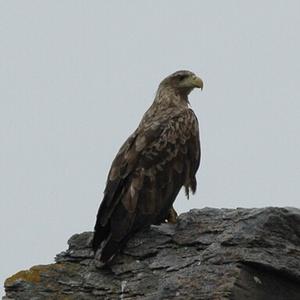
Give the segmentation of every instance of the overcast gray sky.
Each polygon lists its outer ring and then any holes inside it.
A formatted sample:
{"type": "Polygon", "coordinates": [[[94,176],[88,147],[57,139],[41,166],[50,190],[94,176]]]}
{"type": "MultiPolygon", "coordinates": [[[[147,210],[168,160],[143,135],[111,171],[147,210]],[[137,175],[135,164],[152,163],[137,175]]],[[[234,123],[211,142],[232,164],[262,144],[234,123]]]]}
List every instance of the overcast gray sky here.
{"type": "Polygon", "coordinates": [[[300,128],[300,93],[299,89],[300,67],[300,1],[294,1],[60,1],[10,1],[0,1],[0,132],[1,136],[0,177],[0,210],[1,258],[0,281],[19,270],[38,264],[51,263],[56,253],[66,249],[66,241],[72,234],[92,230],[110,164],[120,146],[137,125],[142,115],[151,103],[160,80],[178,69],[190,69],[203,78],[205,85],[204,92],[194,91],[191,95],[191,104],[200,121],[202,145],[202,163],[198,175],[198,193],[188,201],[182,194],[177,198],[175,206],[179,212],[206,206],[229,207],[299,206],[300,150],[299,134],[300,128]]]}

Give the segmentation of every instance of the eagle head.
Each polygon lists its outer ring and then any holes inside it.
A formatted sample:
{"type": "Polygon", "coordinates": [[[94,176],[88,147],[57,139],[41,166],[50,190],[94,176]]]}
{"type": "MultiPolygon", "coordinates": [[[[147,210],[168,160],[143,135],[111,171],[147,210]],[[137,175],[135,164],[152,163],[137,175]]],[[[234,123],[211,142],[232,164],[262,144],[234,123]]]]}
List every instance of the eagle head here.
{"type": "Polygon", "coordinates": [[[195,75],[193,72],[185,70],[181,70],[172,74],[167,77],[161,82],[160,87],[166,88],[166,87],[174,89],[180,93],[180,94],[184,94],[188,95],[194,88],[198,88],[203,89],[203,83],[202,79],[195,75]]]}

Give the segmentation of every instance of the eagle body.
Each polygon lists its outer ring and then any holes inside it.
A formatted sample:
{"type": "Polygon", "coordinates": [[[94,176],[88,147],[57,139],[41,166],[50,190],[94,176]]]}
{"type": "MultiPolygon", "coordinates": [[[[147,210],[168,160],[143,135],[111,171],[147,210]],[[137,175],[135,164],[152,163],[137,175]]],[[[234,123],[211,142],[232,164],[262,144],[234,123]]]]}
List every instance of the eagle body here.
{"type": "Polygon", "coordinates": [[[172,207],[174,201],[181,188],[184,187],[187,195],[196,191],[196,175],[200,162],[200,145],[198,121],[195,114],[189,107],[188,94],[195,87],[203,87],[203,82],[190,71],[179,71],[164,79],[158,89],[154,102],[146,112],[137,128],[121,147],[113,162],[109,172],[102,202],[98,211],[94,234],[93,247],[96,251],[103,242],[100,260],[105,263],[111,259],[119,250],[123,248],[130,237],[136,232],[152,224],[159,224],[165,221],[174,211],[172,207]]]}

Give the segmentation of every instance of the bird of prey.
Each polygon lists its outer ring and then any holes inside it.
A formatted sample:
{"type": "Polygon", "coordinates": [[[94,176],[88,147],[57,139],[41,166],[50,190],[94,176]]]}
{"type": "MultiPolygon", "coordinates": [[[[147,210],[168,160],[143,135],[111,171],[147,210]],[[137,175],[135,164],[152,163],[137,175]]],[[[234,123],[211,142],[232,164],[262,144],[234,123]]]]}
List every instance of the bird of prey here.
{"type": "Polygon", "coordinates": [[[177,215],[173,207],[173,203],[181,188],[184,187],[188,198],[190,190],[194,194],[196,190],[196,175],[200,162],[200,145],[198,121],[193,111],[189,106],[188,94],[195,88],[203,88],[203,81],[192,72],[183,70],[176,72],[165,78],[159,85],[154,101],[143,117],[137,128],[129,137],[122,146],[114,159],[108,175],[104,196],[99,209],[94,230],[93,247],[95,252],[102,246],[100,261],[106,263],[110,261],[118,251],[122,249],[133,234],[142,229],[148,227],[152,224],[159,224],[166,221],[174,222],[177,215]]]}

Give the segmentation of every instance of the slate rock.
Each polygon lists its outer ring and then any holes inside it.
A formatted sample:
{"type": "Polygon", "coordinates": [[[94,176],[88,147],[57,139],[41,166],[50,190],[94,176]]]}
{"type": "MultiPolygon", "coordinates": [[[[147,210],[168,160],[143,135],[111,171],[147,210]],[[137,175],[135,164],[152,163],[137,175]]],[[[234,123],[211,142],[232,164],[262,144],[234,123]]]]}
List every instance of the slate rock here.
{"type": "Polygon", "coordinates": [[[56,263],[40,266],[35,266],[28,270],[19,272],[9,278],[5,282],[6,299],[149,299],[225,299],[242,300],[246,299],[263,300],[296,300],[300,300],[300,210],[296,208],[284,208],[268,207],[256,209],[218,209],[212,208],[194,209],[179,216],[177,224],[163,224],[138,233],[131,239],[124,250],[116,256],[108,266],[101,266],[95,257],[91,245],[93,233],[87,232],[73,235],[68,242],[69,248],[56,256],[56,263]]]}

